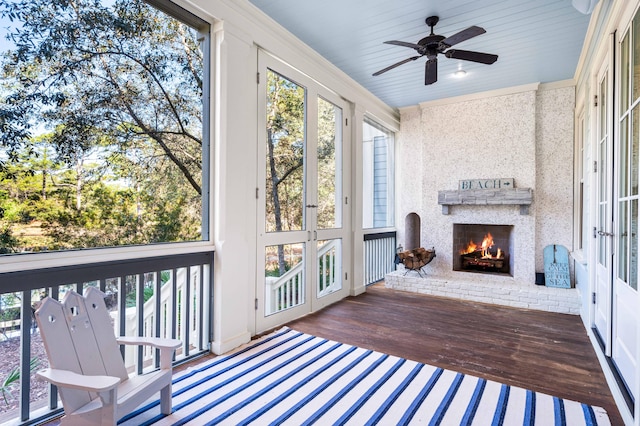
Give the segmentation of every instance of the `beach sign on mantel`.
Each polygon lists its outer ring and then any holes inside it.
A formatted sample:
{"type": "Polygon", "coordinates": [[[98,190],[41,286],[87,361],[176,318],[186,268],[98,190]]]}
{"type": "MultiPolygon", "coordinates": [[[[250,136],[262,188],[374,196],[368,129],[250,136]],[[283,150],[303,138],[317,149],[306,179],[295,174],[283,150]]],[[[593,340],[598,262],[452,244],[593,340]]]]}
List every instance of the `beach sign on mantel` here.
{"type": "Polygon", "coordinates": [[[543,249],[544,267],[545,283],[547,287],[571,288],[568,255],[568,251],[564,246],[558,245],[549,245],[543,249]]]}

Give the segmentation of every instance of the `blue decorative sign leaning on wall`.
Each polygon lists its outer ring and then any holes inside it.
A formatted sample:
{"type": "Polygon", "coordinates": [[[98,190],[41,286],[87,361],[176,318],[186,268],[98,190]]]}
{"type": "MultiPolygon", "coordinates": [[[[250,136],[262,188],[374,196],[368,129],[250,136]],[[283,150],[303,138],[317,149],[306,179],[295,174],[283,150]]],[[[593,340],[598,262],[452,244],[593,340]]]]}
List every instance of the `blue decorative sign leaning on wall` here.
{"type": "Polygon", "coordinates": [[[548,287],[571,288],[569,264],[568,261],[568,251],[564,246],[558,245],[549,245],[543,249],[544,265],[545,283],[548,287]]]}

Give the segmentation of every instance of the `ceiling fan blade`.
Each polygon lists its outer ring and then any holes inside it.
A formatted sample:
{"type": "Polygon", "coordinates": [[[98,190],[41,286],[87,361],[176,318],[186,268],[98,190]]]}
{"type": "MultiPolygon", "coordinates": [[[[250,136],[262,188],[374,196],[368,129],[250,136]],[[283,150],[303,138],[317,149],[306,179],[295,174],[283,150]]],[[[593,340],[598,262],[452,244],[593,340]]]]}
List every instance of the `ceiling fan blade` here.
{"type": "Polygon", "coordinates": [[[400,41],[393,40],[389,41],[385,41],[384,43],[386,44],[399,45],[397,46],[409,47],[414,49],[418,49],[422,47],[421,45],[413,43],[406,42],[400,41]]]}
{"type": "Polygon", "coordinates": [[[449,47],[479,35],[483,34],[487,31],[481,27],[475,26],[470,27],[442,40],[440,43],[445,45],[449,47]]]}
{"type": "Polygon", "coordinates": [[[389,66],[374,73],[373,76],[377,76],[392,69],[408,62],[413,61],[419,58],[421,56],[414,56],[401,61],[389,66]]]}
{"type": "Polygon", "coordinates": [[[476,62],[486,64],[493,64],[498,59],[498,55],[484,53],[478,52],[455,49],[450,49],[445,52],[445,56],[448,58],[452,58],[476,62]]]}
{"type": "Polygon", "coordinates": [[[425,65],[425,85],[429,85],[435,83],[437,80],[437,57],[432,59],[428,59],[425,65]]]}

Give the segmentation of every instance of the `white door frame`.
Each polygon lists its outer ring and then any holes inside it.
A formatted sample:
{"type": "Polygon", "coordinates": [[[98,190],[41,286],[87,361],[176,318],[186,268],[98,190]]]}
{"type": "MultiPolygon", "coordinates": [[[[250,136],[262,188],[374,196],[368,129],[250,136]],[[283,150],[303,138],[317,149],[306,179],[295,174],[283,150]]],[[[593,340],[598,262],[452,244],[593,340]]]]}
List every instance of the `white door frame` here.
{"type": "Polygon", "coordinates": [[[611,129],[612,82],[610,61],[611,55],[607,55],[603,61],[595,77],[594,85],[596,94],[597,105],[594,116],[594,154],[596,169],[594,191],[595,206],[593,234],[594,238],[593,277],[594,286],[593,291],[595,301],[593,325],[604,345],[606,355],[611,357],[611,341],[612,337],[611,320],[611,304],[613,265],[612,251],[613,219],[612,205],[613,201],[613,145],[611,129]],[[602,265],[601,261],[605,261],[606,267],[602,265]],[[605,84],[601,83],[606,79],[605,84]]]}

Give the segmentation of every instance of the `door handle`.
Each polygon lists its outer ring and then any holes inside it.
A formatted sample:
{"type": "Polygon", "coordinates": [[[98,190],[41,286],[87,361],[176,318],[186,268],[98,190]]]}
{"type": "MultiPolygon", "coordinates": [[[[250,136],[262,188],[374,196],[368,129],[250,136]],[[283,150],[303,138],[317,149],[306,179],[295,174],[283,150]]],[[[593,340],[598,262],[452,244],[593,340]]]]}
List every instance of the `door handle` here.
{"type": "Polygon", "coordinates": [[[305,206],[308,208],[315,208],[319,207],[317,205],[309,204],[305,206]]]}
{"type": "Polygon", "coordinates": [[[615,234],[603,231],[599,231],[597,232],[599,236],[602,236],[613,237],[614,235],[615,234]]]}

